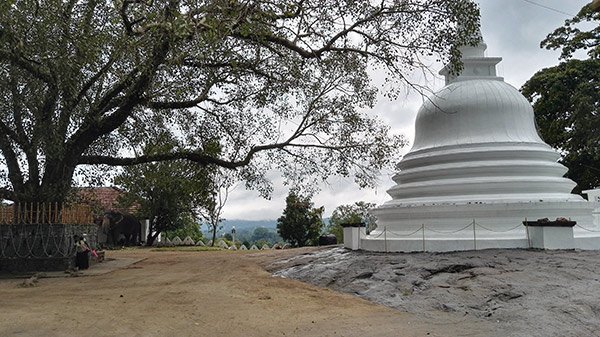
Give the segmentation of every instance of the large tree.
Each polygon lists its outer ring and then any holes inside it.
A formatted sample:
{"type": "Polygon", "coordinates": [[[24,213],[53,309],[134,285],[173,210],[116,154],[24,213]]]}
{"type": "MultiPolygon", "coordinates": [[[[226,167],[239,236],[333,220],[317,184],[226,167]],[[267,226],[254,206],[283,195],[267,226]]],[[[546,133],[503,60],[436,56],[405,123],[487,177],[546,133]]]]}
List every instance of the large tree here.
{"type": "MultiPolygon", "coordinates": [[[[197,220],[200,214],[199,210],[209,203],[212,190],[211,172],[210,168],[204,168],[184,160],[174,160],[165,162],[149,163],[126,167],[113,181],[127,193],[119,201],[126,206],[136,205],[138,209],[138,217],[148,219],[150,224],[149,232],[145,240],[147,245],[152,245],[158,235],[162,232],[176,230],[194,226],[199,227],[197,220]]],[[[147,144],[144,150],[143,155],[151,155],[155,153],[170,152],[177,148],[177,141],[164,134],[157,136],[158,144],[147,144]]]]}
{"type": "Polygon", "coordinates": [[[579,193],[583,190],[600,186],[600,27],[597,23],[600,19],[600,13],[592,11],[591,5],[583,7],[577,16],[566,21],[565,25],[555,30],[542,42],[541,46],[551,49],[562,49],[561,58],[565,60],[557,66],[544,69],[538,72],[522,86],[522,92],[533,104],[537,124],[542,137],[547,143],[561,151],[562,155],[561,162],[570,169],[566,175],[578,183],[575,192],[579,193]],[[584,60],[574,59],[573,54],[578,51],[587,51],[588,59],[584,60]],[[581,25],[588,20],[588,25],[581,25]],[[595,22],[591,27],[589,22],[595,22]]]}
{"type": "Polygon", "coordinates": [[[277,232],[283,239],[295,247],[301,247],[318,243],[319,236],[324,225],[322,219],[323,207],[318,208],[314,208],[310,197],[301,195],[292,190],[286,198],[286,206],[281,217],[277,219],[277,232]]]}
{"type": "Polygon", "coordinates": [[[583,190],[600,186],[600,60],[580,60],[572,59],[554,67],[544,69],[538,72],[522,86],[522,92],[533,104],[536,120],[541,136],[547,143],[561,151],[562,155],[561,162],[570,169],[565,175],[579,184],[574,191],[579,193],[583,190]]]}
{"type": "Polygon", "coordinates": [[[600,59],[600,26],[598,23],[600,20],[600,12],[591,4],[582,7],[578,14],[574,17],[565,21],[564,25],[558,28],[548,35],[541,43],[541,47],[551,50],[561,49],[561,59],[570,59],[578,51],[585,51],[591,59],[600,59]]]}
{"type": "Polygon", "coordinates": [[[454,46],[470,43],[478,24],[477,7],[470,1],[440,0],[325,1],[307,0],[204,0],[5,0],[0,3],[0,197],[16,201],[63,200],[77,173],[97,174],[89,167],[130,165],[180,159],[233,169],[241,179],[267,193],[264,174],[268,168],[283,169],[286,178],[326,177],[334,173],[354,177],[360,185],[372,185],[378,169],[390,164],[404,140],[389,133],[388,127],[363,112],[373,106],[377,92],[367,72],[371,69],[385,73],[392,96],[411,83],[408,78],[413,70],[425,67],[427,57],[457,63],[460,55],[454,46]],[[185,144],[172,151],[141,156],[141,142],[154,127],[169,130],[185,144]],[[204,145],[218,143],[219,152],[207,152],[204,145]]]}

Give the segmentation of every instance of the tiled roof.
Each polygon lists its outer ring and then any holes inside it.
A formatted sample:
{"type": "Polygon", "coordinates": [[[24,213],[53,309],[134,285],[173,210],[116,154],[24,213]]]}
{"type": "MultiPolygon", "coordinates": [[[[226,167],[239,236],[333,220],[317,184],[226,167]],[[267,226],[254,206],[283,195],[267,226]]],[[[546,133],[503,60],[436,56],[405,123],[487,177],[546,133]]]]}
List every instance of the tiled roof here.
{"type": "Polygon", "coordinates": [[[116,187],[86,187],[84,188],[78,188],[77,195],[81,200],[82,202],[90,204],[98,208],[100,212],[113,211],[119,211],[123,212],[134,213],[139,209],[139,205],[133,205],[128,208],[120,207],[118,198],[125,193],[116,187]]]}

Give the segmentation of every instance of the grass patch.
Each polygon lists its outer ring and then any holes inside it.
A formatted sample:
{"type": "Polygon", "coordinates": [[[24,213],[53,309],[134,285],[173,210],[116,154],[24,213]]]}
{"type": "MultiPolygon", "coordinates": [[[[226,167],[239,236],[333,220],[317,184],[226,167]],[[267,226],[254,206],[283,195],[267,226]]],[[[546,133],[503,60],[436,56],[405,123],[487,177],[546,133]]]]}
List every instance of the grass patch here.
{"type": "Polygon", "coordinates": [[[224,249],[219,247],[195,246],[175,246],[171,247],[163,247],[153,248],[152,251],[183,251],[187,252],[194,251],[222,251],[226,249],[224,249]]]}

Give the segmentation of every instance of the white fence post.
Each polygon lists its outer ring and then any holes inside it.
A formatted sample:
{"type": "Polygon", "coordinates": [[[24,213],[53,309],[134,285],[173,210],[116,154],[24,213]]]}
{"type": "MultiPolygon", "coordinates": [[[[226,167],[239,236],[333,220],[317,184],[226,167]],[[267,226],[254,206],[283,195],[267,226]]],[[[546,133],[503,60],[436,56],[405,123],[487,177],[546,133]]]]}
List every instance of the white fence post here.
{"type": "Polygon", "coordinates": [[[477,250],[476,239],[476,228],[475,219],[473,219],[473,230],[474,246],[474,250],[477,250]]]}
{"type": "Polygon", "coordinates": [[[386,254],[388,252],[387,245],[387,226],[384,226],[384,244],[386,254]]]}
{"type": "Polygon", "coordinates": [[[425,249],[425,228],[423,223],[422,225],[422,244],[423,252],[427,251],[425,249]]]}
{"type": "Polygon", "coordinates": [[[531,242],[528,223],[527,217],[525,217],[526,236],[527,237],[528,247],[529,248],[531,248],[531,242]]]}

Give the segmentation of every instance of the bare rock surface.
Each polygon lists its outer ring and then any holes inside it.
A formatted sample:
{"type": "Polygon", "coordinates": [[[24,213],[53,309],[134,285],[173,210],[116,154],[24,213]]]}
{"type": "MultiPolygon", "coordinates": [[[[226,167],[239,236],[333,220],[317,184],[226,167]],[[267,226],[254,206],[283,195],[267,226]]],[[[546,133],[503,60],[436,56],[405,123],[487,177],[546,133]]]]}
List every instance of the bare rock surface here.
{"type": "Polygon", "coordinates": [[[340,247],[303,254],[271,263],[267,268],[276,276],[295,279],[339,291],[353,294],[368,300],[402,311],[429,316],[439,311],[453,313],[488,321],[498,328],[484,335],[489,336],[600,336],[600,251],[588,251],[487,250],[445,253],[380,253],[352,251],[340,247]]]}

